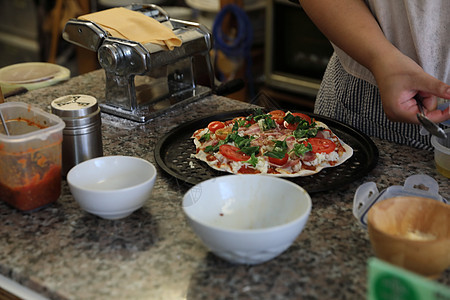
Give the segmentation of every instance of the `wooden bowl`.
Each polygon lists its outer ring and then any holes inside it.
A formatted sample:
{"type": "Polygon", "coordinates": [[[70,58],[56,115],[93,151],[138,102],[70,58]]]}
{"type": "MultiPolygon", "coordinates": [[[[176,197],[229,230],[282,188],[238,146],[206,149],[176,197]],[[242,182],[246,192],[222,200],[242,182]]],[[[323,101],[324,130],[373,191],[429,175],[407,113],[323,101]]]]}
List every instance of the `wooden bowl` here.
{"type": "Polygon", "coordinates": [[[434,278],[439,276],[444,270],[450,266],[450,205],[433,199],[409,196],[404,196],[386,199],[375,204],[368,212],[368,227],[370,240],[376,256],[381,259],[424,276],[434,278]]]}

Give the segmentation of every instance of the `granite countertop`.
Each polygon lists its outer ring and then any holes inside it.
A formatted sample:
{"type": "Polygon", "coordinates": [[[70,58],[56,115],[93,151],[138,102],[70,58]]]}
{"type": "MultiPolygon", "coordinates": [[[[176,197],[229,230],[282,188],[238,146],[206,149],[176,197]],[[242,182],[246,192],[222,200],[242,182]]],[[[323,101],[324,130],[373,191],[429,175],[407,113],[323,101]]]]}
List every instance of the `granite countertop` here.
{"type": "MultiPolygon", "coordinates": [[[[190,186],[166,174],[158,167],[158,175],[151,199],[140,209],[127,218],[115,221],[102,219],[81,210],[70,194],[67,183],[63,180],[61,198],[52,205],[33,213],[22,213],[0,202],[0,273],[51,299],[270,299],[365,299],[367,290],[367,261],[373,254],[366,231],[359,226],[352,214],[353,196],[358,186],[367,181],[374,181],[380,191],[392,185],[402,185],[408,176],[421,173],[429,175],[438,182],[442,196],[450,200],[449,180],[435,171],[432,153],[372,138],[379,150],[379,160],[377,166],[365,176],[339,189],[312,195],[313,208],[305,229],[290,248],[278,257],[263,264],[251,266],[230,264],[216,257],[207,250],[187,225],[181,207],[182,196],[190,186]]],[[[154,147],[158,140],[181,123],[215,113],[246,108],[250,104],[212,95],[167,112],[146,124],[137,123],[102,113],[102,128],[104,155],[129,155],[143,158],[155,164],[154,147]]],[[[104,71],[98,70],[56,85],[8,98],[7,101],[20,101],[33,104],[49,112],[51,100],[69,94],[87,94],[96,97],[100,102],[104,101],[104,71]]],[[[446,270],[437,280],[450,286],[450,270],[446,270]]]]}

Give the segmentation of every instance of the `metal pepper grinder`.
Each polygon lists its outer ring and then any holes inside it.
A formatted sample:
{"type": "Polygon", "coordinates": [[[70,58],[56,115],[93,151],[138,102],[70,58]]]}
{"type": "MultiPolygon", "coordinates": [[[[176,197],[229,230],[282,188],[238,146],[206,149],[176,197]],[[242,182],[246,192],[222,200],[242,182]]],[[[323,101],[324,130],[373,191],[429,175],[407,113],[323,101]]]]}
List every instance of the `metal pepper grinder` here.
{"type": "Polygon", "coordinates": [[[60,117],[65,122],[66,126],[63,131],[62,154],[62,175],[66,176],[70,169],[79,163],[92,158],[103,156],[103,152],[101,128],[101,121],[100,110],[96,98],[88,95],[68,95],[56,99],[52,101],[51,106],[52,113],[60,117]]]}

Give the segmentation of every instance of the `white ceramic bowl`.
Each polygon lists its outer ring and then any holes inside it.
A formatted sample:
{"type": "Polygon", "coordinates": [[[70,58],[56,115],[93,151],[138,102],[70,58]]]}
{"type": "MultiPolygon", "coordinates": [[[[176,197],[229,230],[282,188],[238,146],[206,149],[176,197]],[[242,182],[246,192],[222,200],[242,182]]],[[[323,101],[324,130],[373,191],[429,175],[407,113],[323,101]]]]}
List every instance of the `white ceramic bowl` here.
{"type": "Polygon", "coordinates": [[[150,196],[156,179],[157,171],[153,164],[141,158],[126,156],[104,156],[85,161],[73,167],[67,174],[67,180],[72,194],[75,199],[84,210],[90,213],[106,219],[118,219],[126,217],[141,207],[150,196]]]}
{"type": "Polygon", "coordinates": [[[251,264],[257,264],[265,262],[279,255],[289,247],[302,231],[310,214],[312,203],[309,194],[301,187],[285,179],[261,175],[225,175],[205,181],[193,187],[183,197],[183,209],[189,223],[193,230],[210,250],[218,256],[232,263],[251,264]]]}

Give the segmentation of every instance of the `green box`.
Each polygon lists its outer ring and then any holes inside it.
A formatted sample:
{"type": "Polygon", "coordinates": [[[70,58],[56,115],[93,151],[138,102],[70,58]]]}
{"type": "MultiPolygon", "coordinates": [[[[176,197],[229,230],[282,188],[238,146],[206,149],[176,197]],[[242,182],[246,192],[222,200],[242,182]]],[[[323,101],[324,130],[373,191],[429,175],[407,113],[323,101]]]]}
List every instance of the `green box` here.
{"type": "Polygon", "coordinates": [[[370,258],[368,262],[368,300],[450,300],[450,287],[444,285],[440,283],[406,270],[383,261],[376,258],[370,258]]]}

